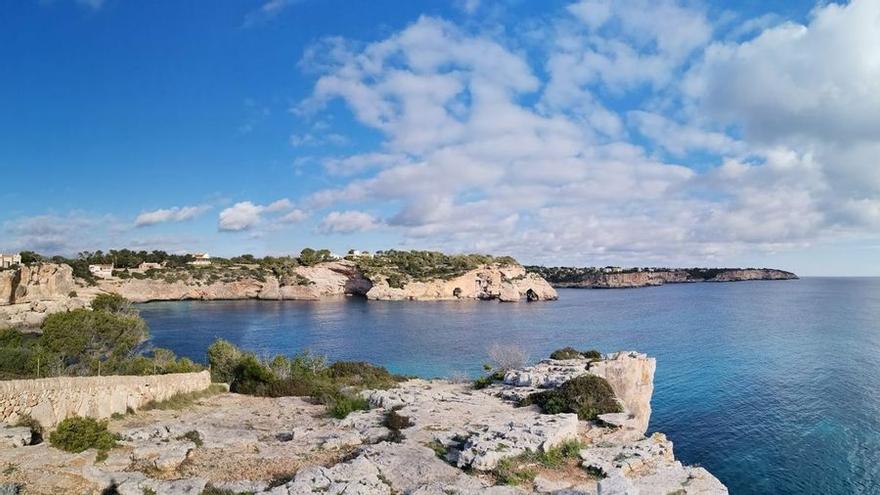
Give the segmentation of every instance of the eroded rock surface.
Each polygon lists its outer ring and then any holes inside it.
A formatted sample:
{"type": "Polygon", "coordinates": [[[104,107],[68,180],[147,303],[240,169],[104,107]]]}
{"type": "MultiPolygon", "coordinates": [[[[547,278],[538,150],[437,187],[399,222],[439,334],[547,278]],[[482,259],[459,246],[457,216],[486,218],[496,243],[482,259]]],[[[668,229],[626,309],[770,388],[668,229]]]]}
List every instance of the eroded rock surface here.
{"type": "Polygon", "coordinates": [[[606,375],[627,410],[650,414],[642,402],[654,368],[654,360],[638,353],[616,353],[592,364],[586,359],[544,362],[527,369],[509,373],[506,381],[478,391],[470,385],[439,380],[410,380],[393,389],[362,392],[373,406],[371,410],[354,412],[341,421],[327,417],[323,407],[301,398],[260,398],[226,393],[212,397],[184,411],[146,411],[111,422],[111,428],[122,439],[106,460],[97,463],[94,450],[72,455],[44,445],[0,449],[0,465],[15,463],[16,469],[0,481],[25,484],[28,493],[98,493],[114,482],[120,494],[199,494],[206,486],[277,495],[302,494],[498,494],[550,493],[565,494],[633,493],[646,494],[725,494],[726,488],[705,469],[684,466],[673,458],[672,443],[661,434],[633,439],[633,426],[617,427],[601,422],[580,422],[574,414],[544,415],[535,407],[517,407],[511,399],[542,387],[556,386],[566,378],[587,372],[606,375]],[[500,465],[574,441],[581,445],[571,462],[560,468],[541,468],[515,486],[498,484],[500,465]],[[395,432],[385,426],[384,419],[391,410],[408,418],[409,426],[395,432]]]}

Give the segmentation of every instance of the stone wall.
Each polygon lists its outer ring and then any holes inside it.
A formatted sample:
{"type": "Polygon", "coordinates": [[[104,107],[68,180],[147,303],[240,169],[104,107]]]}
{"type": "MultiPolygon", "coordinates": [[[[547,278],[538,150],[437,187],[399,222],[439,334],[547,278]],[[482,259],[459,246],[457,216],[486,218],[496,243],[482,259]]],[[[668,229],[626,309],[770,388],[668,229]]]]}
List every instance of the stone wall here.
{"type": "Polygon", "coordinates": [[[200,391],[208,388],[211,384],[209,370],[196,373],[188,373],[142,376],[59,377],[53,378],[0,381],[0,423],[14,424],[24,415],[29,415],[46,428],[53,428],[64,419],[71,416],[92,417],[100,419],[108,418],[115,413],[125,414],[128,408],[136,410],[151,401],[162,401],[176,394],[200,391]]]}

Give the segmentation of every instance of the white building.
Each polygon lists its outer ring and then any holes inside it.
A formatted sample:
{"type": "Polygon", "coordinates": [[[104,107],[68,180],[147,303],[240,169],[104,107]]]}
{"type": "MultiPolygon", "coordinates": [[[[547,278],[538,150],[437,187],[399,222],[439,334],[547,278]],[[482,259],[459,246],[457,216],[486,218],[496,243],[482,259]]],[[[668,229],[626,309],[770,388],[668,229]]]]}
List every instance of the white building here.
{"type": "Polygon", "coordinates": [[[21,258],[20,254],[0,254],[0,268],[8,268],[15,265],[21,264],[21,258]]]}
{"type": "Polygon", "coordinates": [[[604,268],[603,267],[603,272],[606,273],[619,273],[623,272],[623,268],[614,266],[608,266],[604,268]]]}
{"type": "Polygon", "coordinates": [[[145,271],[151,269],[160,269],[164,266],[163,265],[159,263],[149,262],[143,262],[138,266],[138,270],[145,271]]]}
{"type": "Polygon", "coordinates": [[[88,267],[91,274],[99,278],[111,278],[114,267],[114,264],[92,264],[88,267]]]}
{"type": "Polygon", "coordinates": [[[211,265],[211,258],[208,253],[196,253],[191,256],[195,259],[187,264],[197,266],[206,266],[211,265]]]}

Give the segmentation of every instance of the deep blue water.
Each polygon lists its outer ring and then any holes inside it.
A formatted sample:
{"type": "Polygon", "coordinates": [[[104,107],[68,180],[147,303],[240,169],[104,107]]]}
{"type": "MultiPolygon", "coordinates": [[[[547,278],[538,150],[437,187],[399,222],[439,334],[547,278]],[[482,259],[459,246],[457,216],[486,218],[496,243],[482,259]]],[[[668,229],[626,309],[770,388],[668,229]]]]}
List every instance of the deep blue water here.
{"type": "Polygon", "coordinates": [[[565,345],[611,351],[631,348],[657,357],[651,431],[664,431],[674,442],[677,456],[686,463],[702,465],[714,473],[736,494],[829,494],[880,493],[880,278],[810,278],[794,281],[679,285],[633,290],[562,290],[557,302],[509,304],[481,302],[369,302],[354,298],[321,302],[267,301],[151,303],[140,307],[157,345],[204,362],[204,349],[218,336],[248,349],[268,353],[295,353],[306,348],[334,359],[368,360],[397,372],[428,377],[478,373],[491,343],[518,343],[529,350],[534,361],[565,345]]]}

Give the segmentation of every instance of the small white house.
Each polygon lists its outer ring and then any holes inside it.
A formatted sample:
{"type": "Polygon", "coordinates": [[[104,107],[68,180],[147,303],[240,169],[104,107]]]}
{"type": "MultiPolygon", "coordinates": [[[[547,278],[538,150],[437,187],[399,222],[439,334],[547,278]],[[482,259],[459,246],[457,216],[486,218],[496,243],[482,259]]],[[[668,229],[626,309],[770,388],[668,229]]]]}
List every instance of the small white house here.
{"type": "Polygon", "coordinates": [[[111,278],[114,268],[114,264],[90,264],[88,268],[91,274],[99,278],[111,278]]]}
{"type": "Polygon", "coordinates": [[[196,253],[192,255],[194,260],[189,262],[188,264],[196,266],[206,266],[211,265],[211,258],[208,253],[196,253]]]}
{"type": "Polygon", "coordinates": [[[21,264],[21,258],[20,254],[0,254],[0,268],[8,268],[15,265],[21,264]]]}
{"type": "Polygon", "coordinates": [[[163,267],[163,265],[159,263],[149,262],[143,262],[138,266],[138,270],[143,271],[145,271],[151,269],[159,269],[163,267]]]}
{"type": "Polygon", "coordinates": [[[623,272],[623,268],[614,266],[608,266],[604,268],[603,267],[603,272],[606,273],[619,273],[623,272]]]}

